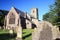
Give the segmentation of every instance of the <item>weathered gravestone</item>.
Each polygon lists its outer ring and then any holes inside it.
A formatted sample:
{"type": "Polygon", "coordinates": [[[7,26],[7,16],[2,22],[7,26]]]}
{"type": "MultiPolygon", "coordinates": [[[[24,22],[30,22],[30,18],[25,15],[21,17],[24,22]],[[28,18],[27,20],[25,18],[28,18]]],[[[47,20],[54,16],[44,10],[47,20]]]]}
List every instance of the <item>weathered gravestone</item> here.
{"type": "Polygon", "coordinates": [[[17,34],[16,39],[17,40],[22,40],[22,27],[18,26],[16,27],[11,27],[13,28],[10,27],[9,29],[10,37],[13,37],[14,36],[13,32],[14,34],[14,30],[15,30],[17,34]]]}
{"type": "Polygon", "coordinates": [[[13,37],[13,30],[11,28],[9,31],[10,35],[10,37],[13,37]]]}
{"type": "Polygon", "coordinates": [[[18,27],[16,28],[17,36],[16,40],[22,40],[22,27],[18,27]]]}
{"type": "Polygon", "coordinates": [[[52,28],[47,25],[46,24],[46,28],[45,25],[40,33],[40,39],[38,40],[52,40],[52,29],[51,31],[52,28]]]}
{"type": "Polygon", "coordinates": [[[37,29],[36,28],[32,34],[32,40],[53,40],[53,38],[52,27],[53,27],[51,23],[44,21],[45,22],[41,22],[39,27],[37,29]]]}
{"type": "Polygon", "coordinates": [[[14,35],[14,33],[13,35],[14,31],[13,27],[8,26],[10,27],[8,27],[10,36],[11,37],[15,36],[14,35]]]}
{"type": "MultiPolygon", "coordinates": [[[[53,28],[53,39],[55,40],[57,38],[59,37],[57,37],[59,32],[59,28],[55,25],[53,28]]],[[[59,34],[59,36],[60,36],[60,35],[59,34]]]]}

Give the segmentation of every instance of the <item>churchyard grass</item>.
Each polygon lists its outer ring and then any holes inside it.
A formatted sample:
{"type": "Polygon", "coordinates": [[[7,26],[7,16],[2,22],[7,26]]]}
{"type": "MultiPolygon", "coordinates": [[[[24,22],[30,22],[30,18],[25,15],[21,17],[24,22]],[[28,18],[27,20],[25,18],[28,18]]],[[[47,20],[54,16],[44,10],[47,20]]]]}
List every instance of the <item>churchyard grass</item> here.
{"type": "MultiPolygon", "coordinates": [[[[16,32],[14,32],[14,37],[10,37],[9,32],[9,30],[4,30],[0,29],[0,40],[15,40],[16,36],[16,32]]],[[[23,38],[25,40],[32,40],[32,35],[33,29],[23,29],[23,34],[22,32],[23,38]]]]}
{"type": "Polygon", "coordinates": [[[23,29],[23,39],[26,40],[32,40],[32,35],[33,29],[23,29]]]}

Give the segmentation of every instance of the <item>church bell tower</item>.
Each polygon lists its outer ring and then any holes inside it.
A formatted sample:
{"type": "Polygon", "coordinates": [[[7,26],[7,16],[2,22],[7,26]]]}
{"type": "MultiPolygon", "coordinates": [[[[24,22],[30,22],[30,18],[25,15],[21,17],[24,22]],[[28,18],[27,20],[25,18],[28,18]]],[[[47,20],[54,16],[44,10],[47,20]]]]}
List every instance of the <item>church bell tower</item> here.
{"type": "Polygon", "coordinates": [[[31,11],[32,17],[36,19],[38,19],[38,8],[32,8],[31,11]]]}

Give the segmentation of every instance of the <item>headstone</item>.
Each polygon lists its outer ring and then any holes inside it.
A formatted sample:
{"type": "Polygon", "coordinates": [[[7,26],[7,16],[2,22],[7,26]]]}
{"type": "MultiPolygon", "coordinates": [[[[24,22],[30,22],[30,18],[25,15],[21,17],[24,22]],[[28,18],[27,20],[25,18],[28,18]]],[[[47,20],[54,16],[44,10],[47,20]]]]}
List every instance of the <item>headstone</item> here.
{"type": "Polygon", "coordinates": [[[39,40],[39,33],[35,27],[33,34],[32,32],[32,40],[39,40]]]}
{"type": "Polygon", "coordinates": [[[48,22],[43,21],[45,22],[39,24],[41,25],[36,29],[34,31],[32,34],[32,40],[53,40],[53,36],[52,29],[52,25],[48,22]]]}
{"type": "Polygon", "coordinates": [[[1,25],[0,28],[1,30],[1,25]]]}
{"type": "Polygon", "coordinates": [[[52,40],[52,28],[47,25],[45,28],[45,25],[40,33],[40,37],[39,40],[52,40]]]}
{"type": "Polygon", "coordinates": [[[13,30],[11,28],[9,31],[10,35],[10,37],[13,37],[13,30]]]}
{"type": "Polygon", "coordinates": [[[15,39],[19,40],[22,40],[22,27],[17,27],[16,30],[17,34],[17,38],[15,39]]]}
{"type": "Polygon", "coordinates": [[[55,25],[53,28],[53,39],[56,39],[59,32],[59,30],[57,26],[55,25]]]}

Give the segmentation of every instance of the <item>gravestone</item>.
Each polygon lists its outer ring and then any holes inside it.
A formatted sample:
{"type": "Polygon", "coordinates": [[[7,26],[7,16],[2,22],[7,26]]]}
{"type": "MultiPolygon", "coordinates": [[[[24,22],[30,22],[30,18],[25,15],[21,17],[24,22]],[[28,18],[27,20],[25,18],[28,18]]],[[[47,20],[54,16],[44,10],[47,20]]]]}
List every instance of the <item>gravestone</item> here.
{"type": "Polygon", "coordinates": [[[22,40],[22,27],[18,27],[16,28],[17,36],[16,40],[22,40]]]}
{"type": "Polygon", "coordinates": [[[59,32],[59,28],[55,25],[53,28],[53,39],[56,39],[59,32]]]}
{"type": "Polygon", "coordinates": [[[35,27],[33,34],[32,32],[32,40],[39,40],[39,33],[35,27]]]}
{"type": "Polygon", "coordinates": [[[10,37],[13,37],[13,30],[11,28],[9,31],[10,35],[10,37]]]}
{"type": "Polygon", "coordinates": [[[46,24],[46,28],[45,25],[40,33],[40,37],[39,40],[52,40],[52,29],[51,31],[52,28],[47,25],[46,24]]]}
{"type": "Polygon", "coordinates": [[[45,22],[41,22],[39,27],[37,29],[36,28],[32,34],[32,40],[53,40],[53,38],[52,27],[53,27],[51,23],[44,21],[45,22]]]}
{"type": "Polygon", "coordinates": [[[13,32],[14,34],[14,30],[15,30],[17,34],[16,39],[17,40],[22,40],[22,27],[19,26],[15,27],[9,28],[10,37],[13,37],[14,36],[13,32]]]}
{"type": "Polygon", "coordinates": [[[1,25],[0,28],[1,30],[1,25]]]}

